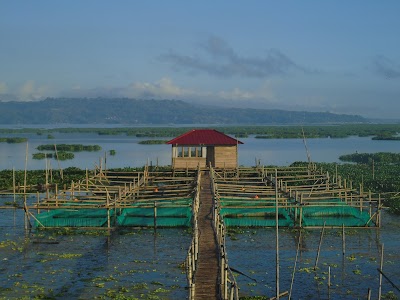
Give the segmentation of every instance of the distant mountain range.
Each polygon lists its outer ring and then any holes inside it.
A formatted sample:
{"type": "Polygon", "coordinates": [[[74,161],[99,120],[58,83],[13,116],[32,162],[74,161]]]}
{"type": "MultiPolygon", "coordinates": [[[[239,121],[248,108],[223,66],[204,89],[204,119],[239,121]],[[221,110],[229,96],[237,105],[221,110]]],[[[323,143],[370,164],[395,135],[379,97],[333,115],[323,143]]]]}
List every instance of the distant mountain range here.
{"type": "Polygon", "coordinates": [[[0,124],[123,124],[153,124],[157,125],[168,124],[237,124],[252,125],[263,124],[267,125],[280,124],[328,124],[351,123],[363,123],[368,121],[359,115],[349,115],[320,112],[290,111],[271,109],[227,108],[195,105],[179,100],[144,100],[121,98],[49,98],[41,101],[29,102],[0,102],[0,124]]]}

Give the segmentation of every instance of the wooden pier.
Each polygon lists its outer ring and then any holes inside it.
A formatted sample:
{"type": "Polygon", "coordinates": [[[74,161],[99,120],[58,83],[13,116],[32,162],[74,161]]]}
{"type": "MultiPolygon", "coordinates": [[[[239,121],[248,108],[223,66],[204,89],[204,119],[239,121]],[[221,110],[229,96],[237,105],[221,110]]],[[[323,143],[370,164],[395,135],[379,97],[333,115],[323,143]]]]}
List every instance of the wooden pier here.
{"type": "Polygon", "coordinates": [[[195,299],[220,299],[219,294],[219,268],[217,243],[213,226],[213,198],[211,192],[211,184],[209,172],[203,172],[201,179],[200,201],[200,205],[198,217],[199,241],[199,251],[197,264],[197,268],[195,276],[195,299]]]}

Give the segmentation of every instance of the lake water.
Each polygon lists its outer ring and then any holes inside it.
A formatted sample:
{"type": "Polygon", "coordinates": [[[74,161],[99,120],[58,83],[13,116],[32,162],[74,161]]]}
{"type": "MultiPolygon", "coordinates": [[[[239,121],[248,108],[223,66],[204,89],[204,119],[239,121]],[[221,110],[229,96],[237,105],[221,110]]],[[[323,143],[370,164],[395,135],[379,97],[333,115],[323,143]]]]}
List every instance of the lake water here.
{"type": "MultiPolygon", "coordinates": [[[[100,160],[110,150],[116,150],[116,156],[107,155],[107,167],[110,168],[143,166],[148,162],[154,165],[171,165],[171,145],[142,145],[137,142],[148,139],[122,135],[114,136],[107,136],[90,133],[76,133],[70,134],[54,133],[55,139],[48,140],[46,135],[25,134],[11,135],[6,136],[16,136],[28,138],[28,169],[45,169],[45,160],[32,160],[32,154],[39,152],[36,147],[43,144],[69,144],[100,145],[103,149],[98,152],[76,152],[74,160],[61,161],[59,165],[63,168],[72,166],[93,169],[95,165],[99,165],[100,160]]],[[[304,144],[302,139],[257,139],[253,137],[239,139],[245,144],[239,146],[239,164],[245,166],[253,166],[258,159],[262,165],[276,165],[285,166],[297,161],[307,161],[307,156],[304,144]]],[[[350,137],[341,139],[320,138],[307,140],[307,146],[313,162],[339,162],[338,156],[346,154],[357,152],[361,153],[366,152],[370,153],[379,152],[400,152],[400,141],[376,141],[368,137],[350,137]]],[[[26,143],[14,144],[0,143],[0,169],[25,169],[25,163],[26,143]]],[[[58,168],[58,162],[53,159],[49,161],[53,169],[58,168]]]]}
{"type": "MultiPolygon", "coordinates": [[[[27,299],[46,296],[58,299],[108,299],[125,296],[136,297],[142,299],[183,299],[187,298],[186,277],[181,267],[192,236],[183,229],[138,230],[134,229],[114,232],[110,237],[101,234],[83,235],[61,235],[51,231],[25,232],[23,226],[23,210],[0,210],[0,281],[0,299],[27,299]]],[[[372,291],[372,299],[376,299],[379,285],[378,272],[381,244],[385,244],[385,255],[384,272],[395,284],[400,285],[400,255],[398,250],[400,243],[400,218],[384,213],[382,229],[346,229],[346,255],[342,255],[340,230],[328,229],[324,237],[317,271],[311,270],[314,265],[320,234],[319,230],[304,231],[293,288],[293,299],[365,299],[369,287],[372,291]],[[332,288],[327,290],[327,272],[330,265],[332,276],[332,288]]],[[[74,160],[60,162],[62,168],[73,166],[92,169],[109,150],[116,150],[116,156],[107,156],[107,167],[143,166],[147,161],[161,165],[169,165],[171,160],[171,149],[169,145],[139,145],[138,141],[148,139],[124,136],[102,136],[95,134],[68,134],[54,133],[55,139],[50,141],[45,136],[20,134],[29,139],[28,169],[45,169],[45,160],[32,160],[32,153],[37,152],[36,147],[42,144],[99,144],[102,148],[102,152],[76,152],[74,160]]],[[[231,266],[252,278],[237,275],[241,296],[262,295],[273,296],[275,288],[275,233],[272,228],[260,229],[245,229],[227,240],[228,258],[231,266]]],[[[261,164],[288,165],[296,161],[307,161],[307,156],[302,139],[257,139],[250,137],[240,139],[244,144],[239,146],[239,164],[247,166],[255,165],[255,160],[260,160],[261,164]]],[[[350,137],[343,139],[307,139],[307,146],[314,162],[338,162],[339,155],[357,152],[400,152],[400,141],[374,141],[369,137],[350,137]]],[[[280,229],[281,292],[289,290],[292,271],[296,254],[298,232],[294,230],[280,229]]],[[[26,144],[12,144],[0,143],[0,169],[24,169],[26,144]]],[[[384,278],[383,293],[394,291],[399,296],[398,292],[384,278]]],[[[11,199],[0,197],[0,206],[11,199]]],[[[51,160],[52,167],[57,168],[57,161],[51,160]]]]}
{"type": "MultiPolygon", "coordinates": [[[[378,299],[379,275],[377,270],[380,266],[380,253],[381,245],[384,244],[384,260],[383,271],[398,287],[400,283],[400,255],[399,251],[400,231],[400,217],[388,214],[383,214],[383,227],[379,229],[345,229],[346,240],[345,255],[342,254],[342,240],[341,229],[326,229],[322,240],[321,250],[316,271],[313,269],[316,259],[321,230],[304,230],[293,284],[292,299],[366,299],[369,287],[372,293],[371,299],[378,299]],[[331,288],[328,290],[328,270],[331,266],[331,288]]],[[[228,259],[231,266],[245,274],[252,279],[239,274],[237,278],[242,296],[265,295],[271,297],[275,295],[275,264],[276,258],[275,229],[271,228],[263,229],[244,229],[239,233],[233,235],[233,239],[227,238],[228,259]]],[[[280,263],[280,292],[289,291],[296,254],[298,239],[298,232],[291,229],[280,229],[279,239],[280,263]]],[[[400,298],[400,292],[396,291],[387,280],[383,279],[382,291],[384,295],[392,290],[400,298]]]]}

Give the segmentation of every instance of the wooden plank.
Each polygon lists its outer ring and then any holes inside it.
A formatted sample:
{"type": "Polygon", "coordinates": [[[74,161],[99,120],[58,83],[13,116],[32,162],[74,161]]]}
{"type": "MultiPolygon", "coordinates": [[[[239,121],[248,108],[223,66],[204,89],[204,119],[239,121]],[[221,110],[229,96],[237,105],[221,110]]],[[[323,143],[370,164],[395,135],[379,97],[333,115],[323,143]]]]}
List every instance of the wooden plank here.
{"type": "Polygon", "coordinates": [[[207,300],[212,299],[218,299],[218,275],[219,271],[218,262],[217,245],[212,224],[212,209],[212,198],[210,184],[211,184],[209,175],[208,173],[203,175],[201,180],[200,203],[198,218],[198,228],[201,233],[199,239],[199,249],[198,266],[195,275],[195,299],[203,299],[207,300]]]}

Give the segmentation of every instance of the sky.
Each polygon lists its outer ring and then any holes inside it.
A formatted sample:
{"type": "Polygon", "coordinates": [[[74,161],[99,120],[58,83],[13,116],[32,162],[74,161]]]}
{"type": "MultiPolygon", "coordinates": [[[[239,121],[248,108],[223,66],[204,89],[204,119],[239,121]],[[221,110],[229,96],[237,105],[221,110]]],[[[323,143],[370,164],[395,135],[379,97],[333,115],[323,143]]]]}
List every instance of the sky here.
{"type": "Polygon", "coordinates": [[[400,119],[400,1],[396,0],[282,1],[257,0],[243,1],[208,1],[148,0],[144,1],[62,0],[40,0],[34,1],[0,0],[0,101],[36,101],[50,97],[126,97],[140,99],[174,99],[200,104],[230,107],[317,111],[360,115],[369,118],[400,119]]]}

